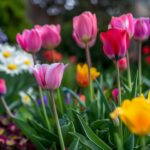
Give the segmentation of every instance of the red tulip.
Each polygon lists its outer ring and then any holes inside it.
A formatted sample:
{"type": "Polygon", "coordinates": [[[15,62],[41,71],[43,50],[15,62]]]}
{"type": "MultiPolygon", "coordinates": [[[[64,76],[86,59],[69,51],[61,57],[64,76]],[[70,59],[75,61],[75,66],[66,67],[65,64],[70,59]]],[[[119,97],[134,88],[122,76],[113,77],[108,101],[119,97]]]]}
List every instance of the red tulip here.
{"type": "Polygon", "coordinates": [[[85,48],[85,47],[87,43],[89,47],[92,47],[94,44],[96,40],[97,32],[97,22],[96,15],[91,13],[92,12],[87,11],[85,12],[84,12],[80,15],[79,16],[75,16],[73,19],[73,37],[76,42],[81,48],[85,48]]]}
{"type": "Polygon", "coordinates": [[[102,41],[103,45],[103,49],[106,56],[111,59],[115,59],[117,60],[125,56],[127,49],[128,51],[129,43],[129,37],[126,31],[124,30],[114,29],[110,29],[106,32],[101,32],[100,34],[100,38],[102,41]]]}

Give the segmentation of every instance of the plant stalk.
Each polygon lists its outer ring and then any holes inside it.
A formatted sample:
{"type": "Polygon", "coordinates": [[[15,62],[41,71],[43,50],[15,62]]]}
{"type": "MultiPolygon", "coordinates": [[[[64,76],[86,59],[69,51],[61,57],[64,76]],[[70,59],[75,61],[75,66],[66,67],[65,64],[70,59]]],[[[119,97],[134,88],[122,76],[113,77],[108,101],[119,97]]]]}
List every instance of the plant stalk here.
{"type": "Polygon", "coordinates": [[[145,136],[142,136],[141,139],[141,147],[142,145],[141,150],[146,150],[146,147],[145,136]]]}
{"type": "Polygon", "coordinates": [[[60,125],[58,116],[56,106],[54,99],[54,91],[52,90],[50,90],[50,93],[52,105],[55,119],[57,127],[59,137],[61,148],[63,150],[65,150],[65,147],[63,138],[60,125]]]}

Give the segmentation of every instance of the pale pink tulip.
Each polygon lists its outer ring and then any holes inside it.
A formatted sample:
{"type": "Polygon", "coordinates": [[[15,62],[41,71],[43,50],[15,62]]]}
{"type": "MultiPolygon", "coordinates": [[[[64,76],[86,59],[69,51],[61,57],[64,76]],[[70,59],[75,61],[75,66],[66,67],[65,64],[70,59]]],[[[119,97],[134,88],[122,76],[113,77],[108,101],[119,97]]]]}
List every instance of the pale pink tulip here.
{"type": "Polygon", "coordinates": [[[46,64],[39,65],[41,64],[36,65],[33,70],[33,73],[37,81],[38,85],[45,89],[52,90],[53,90],[59,87],[61,83],[65,68],[68,66],[61,63],[54,63],[50,65],[46,64]]]}
{"type": "Polygon", "coordinates": [[[25,29],[22,34],[18,33],[16,36],[17,43],[18,43],[21,48],[25,51],[29,53],[35,53],[39,51],[41,47],[42,42],[40,37],[38,33],[35,29],[30,29],[32,30],[25,29]]]}
{"type": "Polygon", "coordinates": [[[60,34],[61,30],[61,26],[59,24],[57,25],[46,25],[42,26],[36,25],[35,28],[37,30],[41,37],[42,41],[42,45],[45,49],[46,48],[50,50],[53,50],[55,48],[60,44],[61,40],[61,36],[60,34]]]}
{"type": "Polygon", "coordinates": [[[91,13],[92,12],[87,11],[85,12],[84,12],[80,15],[79,16],[75,16],[73,19],[73,37],[76,42],[81,48],[85,48],[85,47],[87,43],[89,47],[92,47],[94,44],[96,40],[97,32],[97,22],[96,15],[91,13]]]}
{"type": "Polygon", "coordinates": [[[110,20],[109,28],[116,28],[124,30],[126,30],[129,35],[130,38],[132,38],[134,34],[134,19],[131,13],[127,13],[129,14],[125,14],[119,17],[112,17],[111,22],[110,20]]]}

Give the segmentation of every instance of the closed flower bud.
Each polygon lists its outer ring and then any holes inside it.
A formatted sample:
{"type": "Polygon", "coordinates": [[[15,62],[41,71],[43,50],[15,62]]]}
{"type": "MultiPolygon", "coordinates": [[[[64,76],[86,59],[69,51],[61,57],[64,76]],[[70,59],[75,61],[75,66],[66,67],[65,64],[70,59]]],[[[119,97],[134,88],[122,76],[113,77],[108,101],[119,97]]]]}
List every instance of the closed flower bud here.
{"type": "Polygon", "coordinates": [[[18,43],[21,48],[25,51],[29,53],[35,53],[39,51],[41,47],[42,42],[40,37],[38,33],[35,29],[30,29],[32,30],[25,29],[22,34],[18,33],[16,36],[17,43],[18,43]]]}
{"type": "Polygon", "coordinates": [[[6,84],[4,79],[0,79],[0,95],[5,95],[7,90],[6,88],[6,84]]]}
{"type": "Polygon", "coordinates": [[[61,83],[65,68],[68,66],[61,63],[54,63],[50,65],[46,64],[39,65],[39,64],[34,67],[33,72],[34,75],[36,80],[37,80],[38,85],[45,89],[52,90],[59,88],[59,87],[61,83]]]}
{"type": "Polygon", "coordinates": [[[92,47],[94,44],[96,40],[97,32],[97,22],[96,15],[91,13],[92,12],[87,11],[85,12],[84,12],[80,15],[79,16],[75,16],[73,19],[73,37],[76,42],[81,48],[85,48],[86,44],[90,47],[92,47]]]}
{"type": "Polygon", "coordinates": [[[125,56],[124,58],[122,58],[118,61],[119,67],[120,70],[123,71],[127,69],[127,60],[125,56]]]}

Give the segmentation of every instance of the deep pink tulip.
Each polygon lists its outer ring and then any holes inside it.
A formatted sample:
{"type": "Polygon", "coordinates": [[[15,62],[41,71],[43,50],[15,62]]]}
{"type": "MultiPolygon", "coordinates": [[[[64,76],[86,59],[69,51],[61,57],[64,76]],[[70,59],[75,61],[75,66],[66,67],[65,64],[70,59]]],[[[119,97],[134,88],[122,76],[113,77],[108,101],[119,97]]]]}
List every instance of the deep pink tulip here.
{"type": "Polygon", "coordinates": [[[100,34],[100,38],[102,41],[103,45],[103,49],[106,56],[111,59],[115,59],[117,60],[125,56],[127,49],[128,51],[129,43],[129,37],[126,31],[125,30],[115,29],[110,29],[106,32],[101,32],[100,34]]]}
{"type": "Polygon", "coordinates": [[[52,50],[58,46],[60,44],[61,40],[61,36],[60,34],[61,30],[61,26],[59,24],[57,25],[46,25],[42,26],[36,25],[35,28],[37,30],[41,37],[42,41],[42,46],[47,49],[52,50]]]}
{"type": "Polygon", "coordinates": [[[126,30],[129,35],[130,38],[132,38],[134,34],[134,19],[131,13],[127,13],[129,14],[125,14],[119,17],[112,17],[111,22],[110,20],[109,28],[116,28],[124,30],[126,30]]]}
{"type": "Polygon", "coordinates": [[[0,79],[0,95],[5,95],[7,90],[6,88],[6,84],[4,79],[0,79]]]}
{"type": "Polygon", "coordinates": [[[112,92],[112,95],[115,101],[118,102],[118,95],[119,93],[118,88],[114,88],[112,92]]]}
{"type": "Polygon", "coordinates": [[[35,53],[39,51],[41,47],[42,42],[40,37],[37,31],[34,29],[28,30],[30,29],[25,29],[22,34],[22,36],[19,32],[16,36],[16,38],[17,42],[21,48],[27,52],[31,53],[35,53]]]}
{"type": "Polygon", "coordinates": [[[53,90],[59,87],[61,83],[65,68],[68,66],[61,63],[54,63],[50,65],[46,64],[39,65],[41,64],[35,65],[35,66],[33,70],[33,73],[39,85],[40,86],[45,89],[52,90],[53,90]]]}
{"type": "Polygon", "coordinates": [[[150,35],[150,18],[146,17],[148,18],[144,17],[140,17],[142,18],[135,19],[135,27],[134,38],[138,40],[143,41],[147,39],[148,39],[148,38],[150,35]]]}
{"type": "Polygon", "coordinates": [[[76,42],[81,48],[85,48],[85,47],[87,43],[89,47],[92,47],[94,44],[96,40],[97,32],[97,22],[96,15],[91,13],[92,12],[87,11],[85,12],[84,12],[80,15],[79,16],[75,16],[73,19],[73,37],[76,42]]]}
{"type": "Polygon", "coordinates": [[[119,69],[123,71],[127,69],[127,60],[125,56],[124,58],[122,58],[118,61],[119,67],[119,69]]]}

